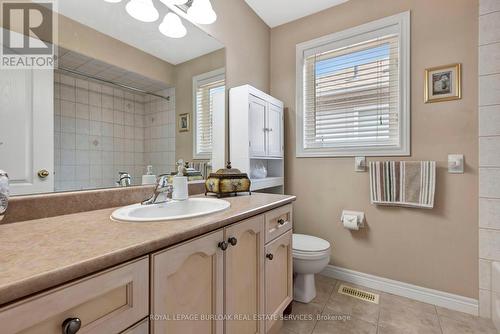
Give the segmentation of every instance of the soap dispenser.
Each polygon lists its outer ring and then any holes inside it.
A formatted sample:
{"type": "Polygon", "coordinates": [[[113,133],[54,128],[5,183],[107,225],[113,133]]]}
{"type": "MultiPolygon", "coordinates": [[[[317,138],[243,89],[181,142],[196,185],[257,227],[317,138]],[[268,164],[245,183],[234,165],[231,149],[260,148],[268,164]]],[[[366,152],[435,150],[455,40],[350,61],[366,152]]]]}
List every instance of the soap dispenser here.
{"type": "Polygon", "coordinates": [[[146,174],[142,176],[142,185],[155,185],[156,183],[156,175],[153,174],[153,167],[152,165],[148,165],[146,174]]]}
{"type": "Polygon", "coordinates": [[[173,190],[172,199],[182,201],[188,199],[188,178],[184,174],[185,169],[183,160],[181,158],[177,163],[177,167],[178,173],[174,176],[172,180],[173,186],[173,190]]]}

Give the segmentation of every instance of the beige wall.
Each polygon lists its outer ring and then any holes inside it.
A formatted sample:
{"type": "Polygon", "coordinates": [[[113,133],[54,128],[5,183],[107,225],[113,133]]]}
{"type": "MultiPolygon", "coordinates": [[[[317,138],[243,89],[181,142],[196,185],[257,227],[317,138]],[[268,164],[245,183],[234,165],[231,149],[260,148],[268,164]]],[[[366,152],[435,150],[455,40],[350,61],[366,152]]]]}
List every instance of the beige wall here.
{"type": "Polygon", "coordinates": [[[176,160],[181,159],[192,162],[193,156],[193,77],[197,75],[205,73],[225,67],[225,50],[222,49],[175,66],[176,110],[176,115],[187,113],[191,114],[191,131],[180,133],[176,127],[176,160]]]}
{"type": "Polygon", "coordinates": [[[206,26],[201,26],[201,28],[220,41],[226,48],[226,80],[227,88],[248,84],[267,92],[269,91],[270,56],[270,29],[253,11],[244,0],[212,0],[213,7],[218,16],[217,20],[214,24],[206,26]]]}
{"type": "Polygon", "coordinates": [[[284,101],[289,110],[286,120],[286,192],[297,195],[298,199],[295,205],[296,231],[316,235],[328,240],[333,244],[331,264],[375,275],[474,298],[478,298],[478,233],[477,229],[478,211],[478,159],[477,88],[478,0],[352,0],[344,4],[294,22],[271,29],[271,94],[284,101]],[[411,54],[412,70],[411,90],[412,138],[412,160],[438,160],[436,207],[432,210],[421,210],[397,208],[377,208],[369,203],[368,173],[354,173],[354,158],[295,158],[295,44],[408,10],[411,10],[412,28],[411,54]],[[463,100],[430,104],[423,103],[423,73],[425,68],[456,62],[463,63],[463,100]],[[352,233],[340,226],[339,219],[342,208],[366,211],[368,227],[361,231],[352,233]],[[464,153],[467,165],[465,174],[453,175],[446,172],[447,153],[464,153]]]}

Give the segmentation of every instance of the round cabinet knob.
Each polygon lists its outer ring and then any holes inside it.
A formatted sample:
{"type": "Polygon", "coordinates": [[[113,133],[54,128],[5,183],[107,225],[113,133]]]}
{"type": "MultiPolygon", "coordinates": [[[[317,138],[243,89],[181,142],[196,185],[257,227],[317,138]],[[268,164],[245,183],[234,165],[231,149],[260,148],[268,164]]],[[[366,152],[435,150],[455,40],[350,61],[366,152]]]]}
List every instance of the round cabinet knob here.
{"type": "Polygon", "coordinates": [[[37,174],[38,174],[38,177],[43,178],[41,179],[46,178],[50,175],[49,171],[48,171],[44,169],[40,170],[39,170],[37,174]]]}
{"type": "Polygon", "coordinates": [[[218,247],[222,250],[224,251],[227,250],[228,246],[228,243],[224,241],[220,242],[219,241],[218,247]]]}
{"type": "Polygon", "coordinates": [[[279,225],[283,225],[287,222],[283,219],[281,218],[279,220],[278,218],[278,223],[279,225]]]}
{"type": "Polygon", "coordinates": [[[62,333],[65,334],[76,334],[79,330],[81,326],[81,320],[78,318],[67,318],[62,324],[62,333]]]}
{"type": "Polygon", "coordinates": [[[233,246],[236,246],[237,244],[237,238],[233,237],[230,237],[228,240],[229,244],[233,246]]]}
{"type": "Polygon", "coordinates": [[[273,260],[274,256],[273,258],[273,254],[269,253],[270,254],[266,254],[266,258],[270,260],[273,260]]]}

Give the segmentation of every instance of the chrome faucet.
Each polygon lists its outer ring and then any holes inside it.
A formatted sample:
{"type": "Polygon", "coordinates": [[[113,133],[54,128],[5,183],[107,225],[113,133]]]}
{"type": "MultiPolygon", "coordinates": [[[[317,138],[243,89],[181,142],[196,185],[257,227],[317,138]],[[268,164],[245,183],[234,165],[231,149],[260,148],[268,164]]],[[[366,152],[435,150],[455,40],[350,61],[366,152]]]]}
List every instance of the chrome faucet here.
{"type": "Polygon", "coordinates": [[[127,187],[131,185],[131,177],[129,173],[127,172],[119,172],[119,180],[115,183],[120,187],[127,187]]]}
{"type": "Polygon", "coordinates": [[[157,177],[156,186],[152,197],[140,203],[143,205],[148,205],[162,203],[166,202],[172,199],[173,189],[173,185],[168,183],[168,178],[169,174],[162,174],[157,177]],[[165,199],[158,201],[158,199],[161,194],[165,194],[165,199]]]}
{"type": "Polygon", "coordinates": [[[0,170],[0,221],[2,218],[3,214],[7,211],[9,199],[9,178],[7,173],[2,170],[0,170]]]}

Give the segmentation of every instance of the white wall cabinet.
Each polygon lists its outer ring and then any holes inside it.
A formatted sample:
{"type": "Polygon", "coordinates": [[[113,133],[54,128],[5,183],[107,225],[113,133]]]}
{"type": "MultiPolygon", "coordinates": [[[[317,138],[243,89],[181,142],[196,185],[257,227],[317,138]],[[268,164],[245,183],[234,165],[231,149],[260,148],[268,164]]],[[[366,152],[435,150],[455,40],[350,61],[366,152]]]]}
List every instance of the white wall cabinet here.
{"type": "Polygon", "coordinates": [[[230,159],[233,166],[249,174],[252,181],[252,191],[279,187],[278,192],[283,193],[284,159],[284,110],[282,102],[269,95],[264,93],[249,85],[245,85],[230,89],[230,104],[229,111],[230,127],[229,131],[230,141],[230,159]],[[268,174],[266,178],[257,178],[253,172],[258,166],[267,168],[268,174]]]}

